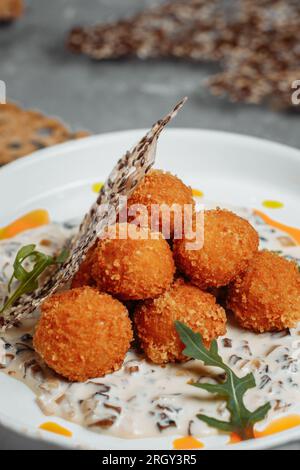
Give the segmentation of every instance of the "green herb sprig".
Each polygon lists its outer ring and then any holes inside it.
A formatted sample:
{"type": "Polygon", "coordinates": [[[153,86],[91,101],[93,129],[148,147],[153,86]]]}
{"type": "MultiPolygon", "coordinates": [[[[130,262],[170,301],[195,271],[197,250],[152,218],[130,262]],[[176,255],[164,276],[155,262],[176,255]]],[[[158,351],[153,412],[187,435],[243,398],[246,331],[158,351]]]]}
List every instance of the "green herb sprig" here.
{"type": "Polygon", "coordinates": [[[68,252],[64,250],[56,257],[49,256],[36,250],[36,245],[31,244],[22,247],[17,253],[16,257],[13,264],[13,273],[8,284],[8,293],[11,294],[6,301],[0,311],[1,316],[7,310],[14,305],[17,300],[24,294],[28,294],[34,291],[38,288],[38,280],[42,273],[50,266],[64,263],[68,256],[68,252]],[[26,260],[30,260],[33,265],[31,270],[27,271],[23,265],[26,260]],[[11,293],[12,284],[14,280],[20,281],[15,291],[11,293]]]}
{"type": "Polygon", "coordinates": [[[227,408],[230,413],[230,419],[228,422],[219,420],[202,414],[196,416],[210,426],[225,432],[233,432],[239,435],[244,440],[254,438],[254,425],[265,418],[271,407],[269,402],[252,412],[247,409],[244,404],[243,398],[247,390],[254,388],[256,385],[254,375],[251,373],[241,378],[236,375],[229,366],[224,363],[218,352],[218,346],[216,340],[212,341],[210,348],[208,350],[204,345],[201,335],[194,332],[183,323],[176,321],[175,326],[181,340],[186,347],[182,353],[188,357],[203,361],[204,365],[218,367],[225,371],[226,377],[223,383],[213,384],[191,382],[191,385],[215,394],[220,397],[225,399],[227,404],[227,408]]]}

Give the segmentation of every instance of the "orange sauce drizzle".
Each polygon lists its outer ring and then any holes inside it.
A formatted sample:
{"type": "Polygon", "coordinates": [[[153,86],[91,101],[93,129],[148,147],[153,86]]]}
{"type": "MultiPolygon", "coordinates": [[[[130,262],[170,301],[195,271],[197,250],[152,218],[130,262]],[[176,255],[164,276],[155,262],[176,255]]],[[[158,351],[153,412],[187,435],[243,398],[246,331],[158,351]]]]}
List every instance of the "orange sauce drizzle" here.
{"type": "Polygon", "coordinates": [[[300,244],[300,229],[288,226],[272,219],[268,216],[262,212],[258,210],[253,211],[257,216],[261,217],[264,222],[273,227],[283,231],[289,234],[299,246],[300,244]]]}
{"type": "Polygon", "coordinates": [[[286,416],[275,420],[270,423],[265,429],[261,431],[255,430],[254,433],[256,438],[259,438],[268,436],[293,428],[297,426],[300,426],[300,415],[289,415],[291,416],[286,416]]]}
{"type": "Polygon", "coordinates": [[[24,215],[3,228],[0,228],[0,240],[7,239],[11,238],[24,231],[42,226],[48,224],[50,220],[49,215],[47,211],[42,209],[38,209],[30,212],[24,215]]]}
{"type": "Polygon", "coordinates": [[[179,450],[199,449],[204,448],[204,444],[195,438],[190,436],[179,438],[173,441],[173,445],[174,449],[179,450]]]}
{"type": "Polygon", "coordinates": [[[233,432],[230,435],[230,439],[228,443],[229,444],[236,444],[242,442],[242,438],[237,434],[233,432]]]}
{"type": "Polygon", "coordinates": [[[45,422],[40,425],[39,428],[46,431],[60,435],[67,437],[72,437],[72,432],[58,424],[54,422],[45,422]]]}

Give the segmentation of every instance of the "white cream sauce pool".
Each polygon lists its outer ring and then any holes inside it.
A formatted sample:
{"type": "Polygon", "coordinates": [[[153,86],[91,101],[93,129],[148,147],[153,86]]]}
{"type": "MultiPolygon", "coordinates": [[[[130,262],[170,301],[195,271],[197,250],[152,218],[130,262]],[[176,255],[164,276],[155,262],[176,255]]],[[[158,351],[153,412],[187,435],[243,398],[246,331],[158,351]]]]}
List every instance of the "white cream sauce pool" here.
{"type": "MultiPolygon", "coordinates": [[[[218,432],[195,417],[199,412],[225,420],[229,417],[223,400],[216,400],[213,396],[190,385],[189,380],[215,382],[222,379],[222,370],[204,367],[200,362],[194,361],[162,367],[154,365],[133,350],[127,354],[123,367],[113,374],[81,384],[68,382],[53,372],[45,365],[32,348],[32,336],[38,316],[38,311],[34,318],[24,321],[0,336],[0,367],[4,373],[24,382],[35,392],[37,404],[45,414],[58,416],[87,427],[96,432],[127,438],[138,438],[168,434],[203,436],[214,434],[218,432]]],[[[270,400],[272,407],[266,422],[278,415],[295,413],[300,403],[300,327],[274,334],[258,335],[238,328],[230,318],[226,335],[218,340],[220,355],[241,376],[253,371],[257,387],[246,394],[245,403],[251,410],[270,400]]],[[[20,246],[30,243],[37,243],[39,250],[51,253],[57,252],[73,229],[72,224],[60,225],[52,224],[48,226],[26,232],[10,240],[0,242],[0,299],[5,296],[5,290],[15,255],[20,246]]],[[[261,247],[280,251],[283,255],[300,261],[300,249],[285,234],[266,225],[250,211],[239,210],[259,231],[261,238],[261,247]]]]}

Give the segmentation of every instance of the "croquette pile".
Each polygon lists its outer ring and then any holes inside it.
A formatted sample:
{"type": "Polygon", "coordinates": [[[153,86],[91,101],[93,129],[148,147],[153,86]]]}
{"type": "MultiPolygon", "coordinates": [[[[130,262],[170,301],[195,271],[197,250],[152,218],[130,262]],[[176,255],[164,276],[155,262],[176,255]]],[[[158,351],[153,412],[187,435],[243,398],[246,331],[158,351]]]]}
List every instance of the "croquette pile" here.
{"type": "Polygon", "coordinates": [[[45,301],[41,309],[41,317],[34,334],[34,347],[48,366],[71,381],[83,381],[110,373],[120,368],[135,335],[147,358],[157,364],[187,360],[182,353],[184,348],[174,327],[174,320],[180,320],[202,336],[204,342],[208,347],[212,340],[226,333],[227,314],[232,313],[240,326],[258,333],[277,331],[295,326],[300,320],[300,276],[297,265],[271,252],[259,251],[259,236],[249,222],[229,211],[219,209],[204,211],[204,223],[200,226],[201,217],[197,217],[191,189],[175,176],[160,170],[151,170],[128,200],[128,222],[118,221],[114,226],[110,226],[91,249],[72,282],[70,290],[54,295],[45,301]],[[153,204],[161,206],[155,232],[133,219],[131,207],[141,205],[146,208],[149,222],[153,204]],[[184,208],[188,205],[192,210],[192,232],[182,229],[182,237],[177,237],[174,221],[183,218],[184,208]],[[204,243],[195,249],[190,249],[190,243],[194,240],[191,234],[204,229],[204,243]],[[169,210],[170,230],[166,230],[163,221],[167,206],[169,210]],[[222,306],[218,302],[218,292],[222,289],[222,306]]]}

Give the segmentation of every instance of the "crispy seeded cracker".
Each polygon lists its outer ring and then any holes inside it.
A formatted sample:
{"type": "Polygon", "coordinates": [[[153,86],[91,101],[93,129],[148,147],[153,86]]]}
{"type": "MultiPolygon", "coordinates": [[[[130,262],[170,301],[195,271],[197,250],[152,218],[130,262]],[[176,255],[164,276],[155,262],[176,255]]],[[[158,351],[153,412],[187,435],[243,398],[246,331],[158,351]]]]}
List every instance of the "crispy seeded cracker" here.
{"type": "Polygon", "coordinates": [[[24,8],[23,1],[24,0],[0,0],[0,22],[8,22],[13,21],[20,17],[23,13],[24,8]]]}
{"type": "MultiPolygon", "coordinates": [[[[223,70],[208,81],[209,91],[218,96],[225,96],[233,101],[259,104],[268,103],[280,108],[292,107],[292,84],[299,80],[300,58],[300,0],[224,0],[173,0],[128,18],[112,23],[89,27],[76,27],[70,33],[67,42],[69,49],[76,53],[81,53],[98,60],[113,59],[128,57],[137,57],[142,59],[159,58],[177,58],[201,62],[210,61],[219,61],[223,70]]],[[[294,106],[294,110],[300,110],[300,106],[294,106]]]]}
{"type": "Polygon", "coordinates": [[[2,329],[13,325],[17,321],[27,316],[40,306],[43,301],[73,277],[78,270],[89,249],[107,226],[115,221],[115,215],[118,211],[119,201],[120,196],[130,196],[134,189],[149,171],[155,162],[156,146],[160,134],[165,127],[176,115],[179,110],[186,102],[186,98],[177,104],[170,113],[153,125],[152,129],[148,132],[132,150],[127,152],[118,162],[110,174],[99,194],[98,198],[84,218],[80,226],[78,234],[70,243],[70,256],[63,266],[53,273],[49,279],[32,294],[22,296],[10,311],[6,313],[4,317],[0,317],[2,329]]]}
{"type": "Polygon", "coordinates": [[[144,59],[173,56],[178,57],[190,57],[198,59],[208,54],[215,54],[210,50],[211,44],[209,36],[214,26],[219,19],[219,0],[176,0],[144,11],[132,17],[115,22],[89,27],[76,27],[71,31],[67,41],[68,48],[76,53],[82,53],[98,60],[115,59],[134,56],[144,59]]]}
{"type": "Polygon", "coordinates": [[[12,103],[0,104],[0,165],[8,163],[37,150],[70,140],[90,135],[86,132],[82,131],[73,133],[62,123],[57,119],[48,117],[37,111],[31,110],[25,110],[12,103]]]}

